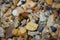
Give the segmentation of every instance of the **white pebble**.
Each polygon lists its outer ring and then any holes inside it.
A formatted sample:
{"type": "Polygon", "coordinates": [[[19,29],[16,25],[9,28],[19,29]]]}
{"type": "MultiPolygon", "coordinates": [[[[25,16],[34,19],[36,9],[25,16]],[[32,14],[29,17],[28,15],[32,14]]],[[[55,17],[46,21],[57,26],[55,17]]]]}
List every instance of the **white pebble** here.
{"type": "Polygon", "coordinates": [[[18,6],[22,4],[22,2],[20,0],[17,5],[18,6]]]}
{"type": "Polygon", "coordinates": [[[13,10],[12,14],[15,16],[17,15],[17,10],[13,10]]]}

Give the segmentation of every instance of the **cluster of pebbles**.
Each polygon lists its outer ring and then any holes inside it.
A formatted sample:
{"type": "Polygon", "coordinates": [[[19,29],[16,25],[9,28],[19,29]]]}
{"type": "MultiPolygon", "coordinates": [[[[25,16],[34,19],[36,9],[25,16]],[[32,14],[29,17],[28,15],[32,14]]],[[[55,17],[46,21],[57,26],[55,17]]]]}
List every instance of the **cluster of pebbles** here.
{"type": "Polygon", "coordinates": [[[47,4],[48,3],[43,0],[0,0],[0,40],[60,40],[60,29],[59,31],[60,27],[60,9],[58,8],[51,7],[53,6],[51,4],[54,2],[51,0],[51,3],[47,4]]]}

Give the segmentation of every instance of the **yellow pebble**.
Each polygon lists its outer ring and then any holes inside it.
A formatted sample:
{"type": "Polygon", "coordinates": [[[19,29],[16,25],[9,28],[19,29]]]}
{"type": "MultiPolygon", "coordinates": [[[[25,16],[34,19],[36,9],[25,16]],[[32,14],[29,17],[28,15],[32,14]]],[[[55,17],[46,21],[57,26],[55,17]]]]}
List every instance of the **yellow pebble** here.
{"type": "Polygon", "coordinates": [[[37,29],[38,25],[38,24],[31,22],[30,22],[25,26],[27,30],[29,30],[33,31],[37,29]]]}
{"type": "Polygon", "coordinates": [[[13,35],[17,35],[18,31],[18,29],[13,29],[12,32],[13,35]]]}

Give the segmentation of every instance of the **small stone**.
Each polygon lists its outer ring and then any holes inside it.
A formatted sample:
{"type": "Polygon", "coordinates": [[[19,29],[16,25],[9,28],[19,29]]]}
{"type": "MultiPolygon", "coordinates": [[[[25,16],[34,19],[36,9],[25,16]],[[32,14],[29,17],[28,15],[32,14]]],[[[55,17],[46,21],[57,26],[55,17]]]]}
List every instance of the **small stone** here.
{"type": "Polygon", "coordinates": [[[8,10],[4,15],[4,17],[8,17],[11,16],[12,11],[13,10],[9,9],[8,10]]]}
{"type": "Polygon", "coordinates": [[[45,11],[45,16],[49,17],[50,15],[50,11],[45,11]]]}
{"type": "Polygon", "coordinates": [[[46,26],[42,32],[42,35],[43,39],[48,40],[49,40],[50,36],[50,31],[46,26]]]}
{"type": "Polygon", "coordinates": [[[7,29],[6,34],[6,38],[8,38],[12,37],[12,31],[15,27],[14,28],[14,24],[11,24],[9,28],[7,29]]]}
{"type": "Polygon", "coordinates": [[[42,32],[44,28],[43,26],[39,26],[37,30],[37,31],[42,32]]]}
{"type": "Polygon", "coordinates": [[[25,19],[21,21],[23,27],[27,22],[27,19],[26,21],[25,19]]]}
{"type": "Polygon", "coordinates": [[[33,31],[37,29],[38,25],[38,24],[31,22],[30,22],[25,26],[27,30],[29,30],[33,31]],[[32,26],[32,24],[33,24],[33,25],[32,26]]]}
{"type": "Polygon", "coordinates": [[[15,8],[12,12],[12,13],[14,16],[18,16],[19,14],[24,12],[23,8],[19,7],[15,8]]]}
{"type": "Polygon", "coordinates": [[[44,10],[40,11],[40,21],[43,21],[41,22],[46,21],[46,18],[44,14],[44,10]]]}
{"type": "Polygon", "coordinates": [[[1,12],[5,13],[8,9],[5,5],[7,4],[3,4],[1,7],[1,12]]]}
{"type": "Polygon", "coordinates": [[[7,8],[11,7],[11,4],[6,4],[6,7],[9,7],[7,8]]]}
{"type": "Polygon", "coordinates": [[[37,4],[37,9],[40,9],[41,5],[39,4],[41,3],[37,4]]]}
{"type": "Polygon", "coordinates": [[[4,37],[4,34],[5,30],[1,27],[0,28],[0,37],[4,37]]]}
{"type": "Polygon", "coordinates": [[[26,3],[26,1],[20,0],[17,5],[18,6],[26,3]]]}
{"type": "Polygon", "coordinates": [[[18,30],[19,29],[13,29],[12,32],[12,34],[17,36],[18,30]]]}
{"type": "Polygon", "coordinates": [[[31,5],[30,6],[30,8],[32,8],[37,5],[35,4],[37,3],[31,2],[27,4],[31,5]]]}
{"type": "Polygon", "coordinates": [[[34,32],[28,31],[28,35],[33,36],[39,34],[39,32],[37,31],[34,32]]]}
{"type": "Polygon", "coordinates": [[[26,4],[20,6],[23,7],[26,11],[26,8],[34,8],[35,7],[37,3],[30,1],[31,2],[27,2],[26,4]]]}
{"type": "Polygon", "coordinates": [[[18,22],[19,24],[18,18],[15,17],[14,23],[14,27],[18,27],[18,22]]]}
{"type": "Polygon", "coordinates": [[[27,11],[25,12],[32,13],[32,10],[31,9],[27,9],[27,11]]]}
{"type": "Polygon", "coordinates": [[[51,30],[52,32],[56,32],[57,30],[57,28],[53,26],[51,26],[51,30]]]}
{"type": "Polygon", "coordinates": [[[19,0],[13,0],[14,5],[18,5],[17,4],[19,0]]]}
{"type": "Polygon", "coordinates": [[[20,27],[20,32],[23,34],[27,32],[25,31],[27,31],[25,27],[20,27]]]}
{"type": "Polygon", "coordinates": [[[53,15],[50,15],[48,18],[47,25],[48,27],[53,25],[54,23],[54,19],[53,15]]]}

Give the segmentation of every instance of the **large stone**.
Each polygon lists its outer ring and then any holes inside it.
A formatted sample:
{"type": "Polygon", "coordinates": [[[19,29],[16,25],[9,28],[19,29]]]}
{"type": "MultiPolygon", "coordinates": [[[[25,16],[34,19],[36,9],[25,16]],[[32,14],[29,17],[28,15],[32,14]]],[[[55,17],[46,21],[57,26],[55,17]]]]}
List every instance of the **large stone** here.
{"type": "Polygon", "coordinates": [[[29,30],[33,31],[37,29],[38,25],[38,24],[31,22],[30,22],[25,26],[27,30],[29,30]]]}

